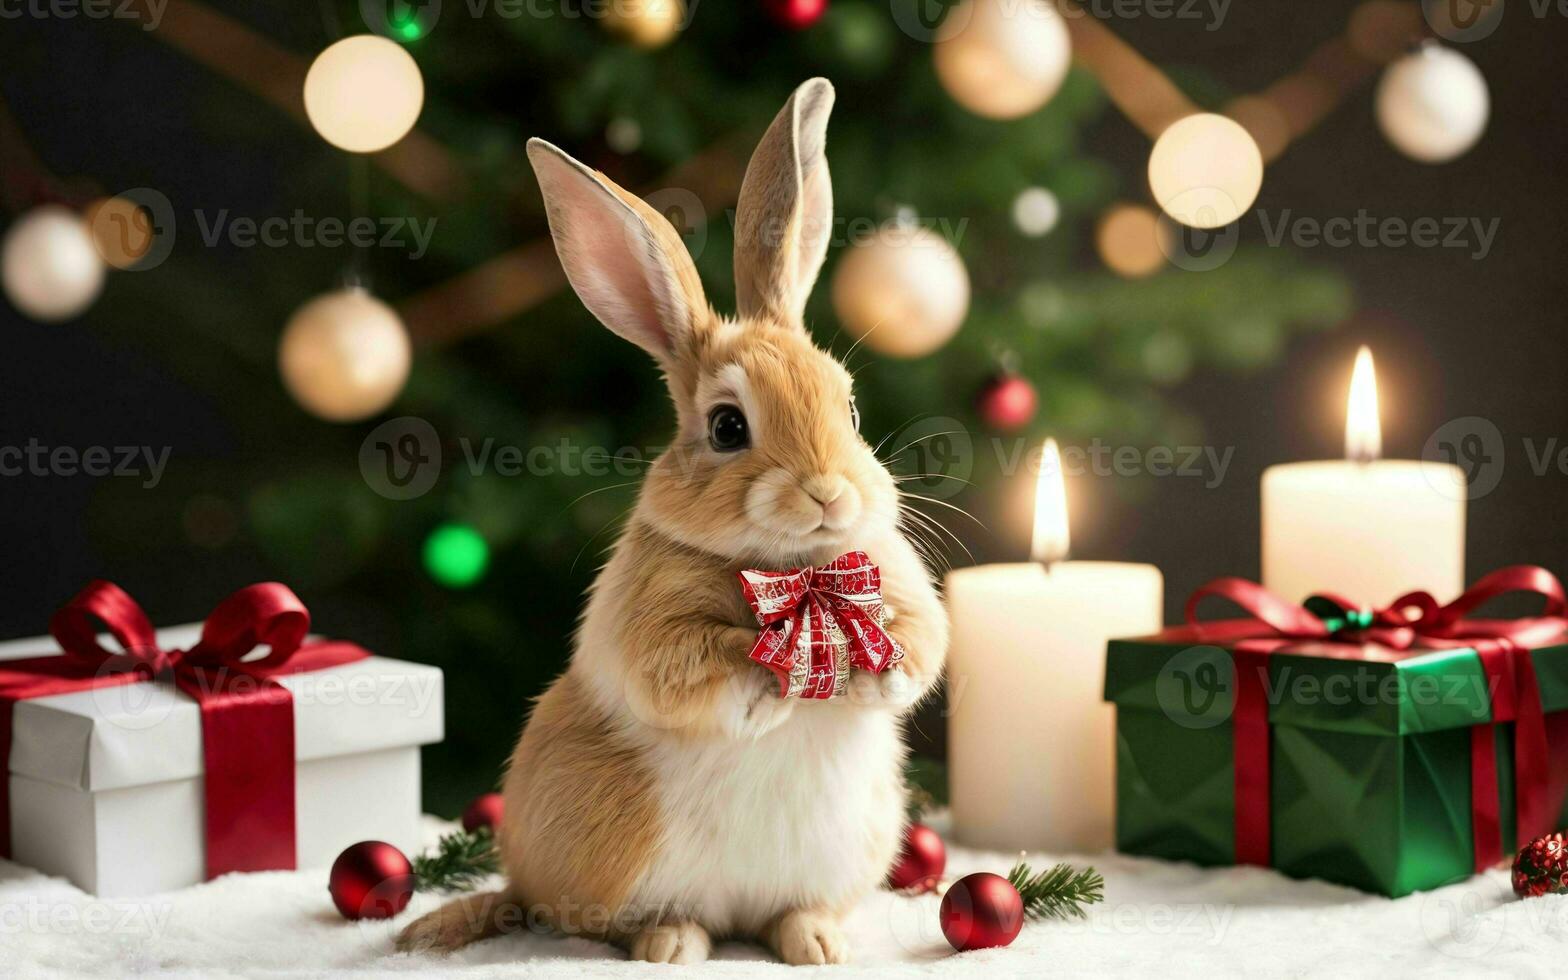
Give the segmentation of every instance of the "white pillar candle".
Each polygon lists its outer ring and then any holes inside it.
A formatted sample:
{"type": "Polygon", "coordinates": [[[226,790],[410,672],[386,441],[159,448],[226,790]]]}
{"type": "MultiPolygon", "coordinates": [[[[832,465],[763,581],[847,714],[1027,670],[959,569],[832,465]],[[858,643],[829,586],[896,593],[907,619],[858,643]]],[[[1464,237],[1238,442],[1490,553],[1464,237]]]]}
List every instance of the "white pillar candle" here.
{"type": "Polygon", "coordinates": [[[1035,563],[990,565],[955,571],[948,576],[946,593],[954,632],[948,667],[950,796],[954,835],[962,844],[990,849],[1082,854],[1108,849],[1114,840],[1114,708],[1103,701],[1105,646],[1109,638],[1150,634],[1161,627],[1162,576],[1153,565],[1062,560],[1068,545],[1064,490],[1055,443],[1048,440],[1042,463],[1036,508],[1035,563]]]}
{"type": "Polygon", "coordinates": [[[1370,352],[1364,347],[1358,352],[1347,412],[1346,460],[1287,464],[1268,468],[1262,478],[1262,555],[1264,587],[1298,603],[1315,592],[1332,592],[1365,606],[1382,606],[1410,590],[1429,590],[1440,602],[1455,598],[1464,588],[1465,486],[1463,472],[1452,464],[1414,460],[1382,460],[1376,386],[1370,352]]]}

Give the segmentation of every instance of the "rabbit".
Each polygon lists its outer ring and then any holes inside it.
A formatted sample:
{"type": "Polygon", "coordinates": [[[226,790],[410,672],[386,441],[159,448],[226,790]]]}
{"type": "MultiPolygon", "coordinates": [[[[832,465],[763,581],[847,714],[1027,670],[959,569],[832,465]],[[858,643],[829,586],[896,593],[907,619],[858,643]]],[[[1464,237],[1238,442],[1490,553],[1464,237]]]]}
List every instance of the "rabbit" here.
{"type": "Polygon", "coordinates": [[[899,528],[896,483],[859,432],[849,373],[809,338],[801,315],[829,245],[833,203],[824,143],[835,90],[818,77],[798,87],[766,132],[747,167],[735,216],[737,317],[721,317],[707,303],[692,260],[671,224],[644,202],[540,138],[528,143],[559,258],[575,293],[604,326],[650,353],[665,376],[677,416],[677,436],[648,471],[632,515],[591,589],[568,668],[535,703],[504,779],[504,818],[496,836],[508,883],[502,891],[461,898],[411,923],[397,939],[401,950],[453,950],[479,938],[525,927],[609,940],[646,962],[696,963],[706,959],[716,938],[758,939],[789,964],[840,963],[851,956],[842,921],[860,898],[881,884],[899,849],[904,826],[902,717],[932,688],[945,660],[949,626],[930,574],[899,528]],[[856,670],[846,695],[821,702],[781,697],[779,678],[747,657],[759,629],[737,583],[741,568],[783,569],[818,564],[858,548],[880,566],[889,632],[905,652],[902,661],[878,674],[856,670]]]}

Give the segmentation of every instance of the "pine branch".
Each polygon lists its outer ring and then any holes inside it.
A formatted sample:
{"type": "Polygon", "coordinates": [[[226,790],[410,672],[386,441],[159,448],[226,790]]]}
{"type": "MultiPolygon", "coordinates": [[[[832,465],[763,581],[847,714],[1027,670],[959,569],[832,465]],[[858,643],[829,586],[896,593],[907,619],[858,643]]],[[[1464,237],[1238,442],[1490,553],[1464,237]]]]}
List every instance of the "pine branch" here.
{"type": "Polygon", "coordinates": [[[1103,878],[1091,867],[1080,871],[1065,863],[1060,863],[1047,870],[1035,873],[1026,862],[1018,862],[1008,873],[1007,878],[1022,898],[1026,917],[1036,920],[1050,918],[1065,919],[1086,917],[1084,906],[1103,901],[1103,878]]]}
{"type": "Polygon", "coordinates": [[[486,827],[475,831],[458,831],[442,836],[434,853],[417,856],[412,863],[418,890],[454,891],[471,888],[486,877],[499,871],[499,859],[491,832],[486,827]]]}

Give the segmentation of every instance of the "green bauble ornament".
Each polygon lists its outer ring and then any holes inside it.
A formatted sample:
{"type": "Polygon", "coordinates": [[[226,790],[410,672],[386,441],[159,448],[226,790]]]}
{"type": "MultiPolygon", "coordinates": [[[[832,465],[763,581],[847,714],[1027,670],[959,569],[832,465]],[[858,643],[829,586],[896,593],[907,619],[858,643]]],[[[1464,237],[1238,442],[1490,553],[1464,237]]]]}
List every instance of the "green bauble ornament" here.
{"type": "Polygon", "coordinates": [[[445,523],[433,530],[424,543],[423,562],[427,573],[439,584],[452,588],[464,588],[474,585],[482,578],[489,564],[489,546],[481,534],[470,525],[459,523],[445,523]]]}

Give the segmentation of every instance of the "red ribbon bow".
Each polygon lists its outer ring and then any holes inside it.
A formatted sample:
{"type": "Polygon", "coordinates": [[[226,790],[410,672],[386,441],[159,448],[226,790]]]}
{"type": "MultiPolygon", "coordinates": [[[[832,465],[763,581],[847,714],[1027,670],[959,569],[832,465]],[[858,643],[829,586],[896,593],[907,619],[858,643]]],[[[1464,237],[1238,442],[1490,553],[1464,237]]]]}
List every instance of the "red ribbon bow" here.
{"type": "MultiPolygon", "coordinates": [[[[1476,871],[1495,866],[1503,857],[1499,786],[1495,750],[1495,725],[1514,721],[1516,784],[1516,839],[1522,843],[1552,829],[1548,787],[1550,772],[1545,717],[1529,648],[1559,639],[1568,627],[1568,601],[1561,583],[1543,567],[1509,566],[1487,575],[1446,606],[1422,590],[1406,594],[1386,608],[1347,615],[1341,623],[1326,621],[1310,609],[1290,603],[1253,582],[1238,578],[1219,578],[1195,590],[1186,606],[1186,640],[1230,644],[1237,676],[1233,716],[1236,806],[1235,845],[1237,862],[1267,865],[1270,859],[1270,737],[1266,689],[1267,657],[1298,640],[1332,641],[1364,645],[1346,650],[1347,656],[1375,660],[1381,648],[1398,651],[1465,647],[1477,651],[1491,697],[1491,722],[1471,728],[1473,834],[1476,871]],[[1511,620],[1467,619],[1468,614],[1490,600],[1509,592],[1535,592],[1548,600],[1541,616],[1511,620]],[[1210,595],[1225,598],[1247,611],[1253,619],[1202,623],[1196,618],[1199,602],[1210,595]]],[[[1337,596],[1327,595],[1312,598],[1350,612],[1356,607],[1337,596]]]]}
{"type": "Polygon", "coordinates": [[[743,592],[763,628],[748,657],[771,670],[780,678],[780,697],[798,696],[807,699],[826,699],[844,693],[851,667],[878,673],[903,659],[903,650],[885,629],[879,569],[864,552],[853,550],[824,565],[778,572],[750,569],[738,572],[743,592]]]}
{"type": "MultiPolygon", "coordinates": [[[[304,644],[310,621],[307,609],[293,592],[280,583],[253,584],[225,598],[204,622],[199,642],[187,650],[162,650],[147,614],[128,594],[111,582],[95,580],[52,616],[50,630],[64,654],[0,662],[0,760],[9,761],[13,705],[18,701],[64,693],[168,678],[201,709],[206,813],[206,871],[209,878],[232,871],[293,869],[295,865],[295,750],[291,692],[271,678],[349,663],[370,655],[357,645],[326,641],[304,644]],[[95,619],[121,644],[122,652],[108,651],[99,644],[95,619]],[[269,648],[264,656],[246,659],[261,646],[269,648]]],[[[9,777],[0,776],[0,856],[10,857],[9,777]]]]}

